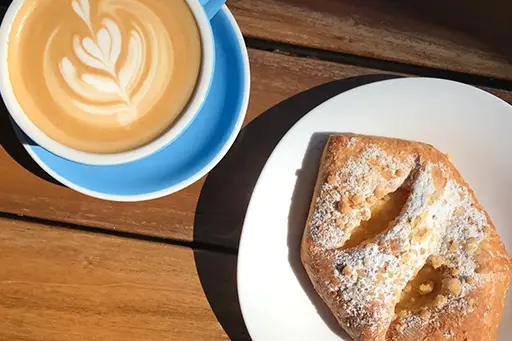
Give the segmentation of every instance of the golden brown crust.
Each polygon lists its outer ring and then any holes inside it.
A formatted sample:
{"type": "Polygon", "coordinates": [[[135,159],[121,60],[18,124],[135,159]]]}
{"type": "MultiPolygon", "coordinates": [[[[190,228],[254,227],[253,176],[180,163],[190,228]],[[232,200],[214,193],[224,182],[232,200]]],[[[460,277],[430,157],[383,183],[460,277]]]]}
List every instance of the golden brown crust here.
{"type": "Polygon", "coordinates": [[[495,340],[504,300],[509,285],[512,262],[497,234],[493,224],[467,184],[445,155],[427,144],[396,139],[350,134],[330,135],[323,153],[311,206],[301,246],[301,259],[315,289],[330,308],[342,327],[356,340],[372,341],[397,340],[495,340]],[[359,226],[370,218],[375,202],[388,197],[401,188],[407,189],[409,196],[401,212],[389,225],[366,237],[357,246],[347,242],[358,232],[359,226]],[[417,306],[403,294],[408,282],[414,279],[427,265],[436,278],[422,285],[422,306],[417,306]]]}

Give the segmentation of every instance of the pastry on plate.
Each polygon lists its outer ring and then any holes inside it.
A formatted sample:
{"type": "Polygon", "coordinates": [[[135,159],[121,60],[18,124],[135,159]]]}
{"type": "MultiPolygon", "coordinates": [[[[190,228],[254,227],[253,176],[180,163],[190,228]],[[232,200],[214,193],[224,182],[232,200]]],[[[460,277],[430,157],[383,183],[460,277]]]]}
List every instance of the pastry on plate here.
{"type": "Polygon", "coordinates": [[[340,324],[355,341],[394,341],[425,340],[490,341],[495,340],[512,269],[512,260],[501,241],[491,220],[471,189],[445,155],[428,144],[397,139],[349,134],[330,135],[322,156],[315,189],[301,245],[301,260],[315,289],[330,309],[340,324]]]}

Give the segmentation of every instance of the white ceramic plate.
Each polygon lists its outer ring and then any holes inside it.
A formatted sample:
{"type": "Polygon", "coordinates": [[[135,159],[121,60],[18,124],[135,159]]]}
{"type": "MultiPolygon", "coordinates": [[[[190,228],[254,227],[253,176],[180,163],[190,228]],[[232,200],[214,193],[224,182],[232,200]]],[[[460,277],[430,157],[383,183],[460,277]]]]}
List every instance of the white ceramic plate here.
{"type": "MultiPolygon", "coordinates": [[[[253,193],[246,216],[240,245],[238,263],[238,289],[243,316],[253,341],[300,340],[351,340],[337,325],[327,308],[315,293],[300,263],[299,245],[309,207],[316,170],[326,132],[352,132],[424,141],[453,156],[453,162],[472,187],[492,218],[508,250],[512,252],[512,229],[510,225],[510,211],[512,199],[512,107],[503,101],[477,88],[446,80],[419,78],[408,78],[378,82],[351,90],[335,97],[317,107],[299,121],[284,137],[275,149],[263,170],[253,193]]],[[[512,315],[512,294],[508,294],[498,340],[507,341],[512,334],[512,315]]]]}

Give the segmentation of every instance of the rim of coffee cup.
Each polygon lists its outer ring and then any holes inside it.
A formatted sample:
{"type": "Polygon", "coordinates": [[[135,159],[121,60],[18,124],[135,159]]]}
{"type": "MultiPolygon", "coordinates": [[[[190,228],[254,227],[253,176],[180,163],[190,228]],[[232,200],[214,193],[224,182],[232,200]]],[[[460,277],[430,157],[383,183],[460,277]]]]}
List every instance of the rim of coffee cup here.
{"type": "Polygon", "coordinates": [[[200,35],[202,56],[200,70],[194,91],[185,108],[165,133],[145,145],[127,151],[116,153],[92,153],[76,150],[54,140],[47,135],[32,122],[22,108],[15,95],[10,81],[7,57],[8,53],[8,41],[13,21],[24,0],[13,0],[8,8],[0,25],[0,91],[5,105],[14,121],[23,132],[32,140],[45,149],[63,158],[80,163],[94,165],[112,165],[125,163],[137,160],[154,153],[174,140],[183,131],[187,128],[201,108],[207,96],[213,76],[214,60],[214,39],[210,22],[203,7],[198,0],[185,0],[193,15],[200,35]]]}

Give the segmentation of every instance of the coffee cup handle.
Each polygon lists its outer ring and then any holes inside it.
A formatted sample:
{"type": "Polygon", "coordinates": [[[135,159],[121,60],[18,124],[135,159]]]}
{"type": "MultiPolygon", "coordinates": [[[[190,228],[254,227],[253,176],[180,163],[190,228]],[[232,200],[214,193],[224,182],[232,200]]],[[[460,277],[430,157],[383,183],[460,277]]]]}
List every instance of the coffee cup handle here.
{"type": "Polygon", "coordinates": [[[226,0],[200,0],[200,2],[204,9],[209,20],[210,20],[214,17],[224,4],[225,4],[226,0]]]}

